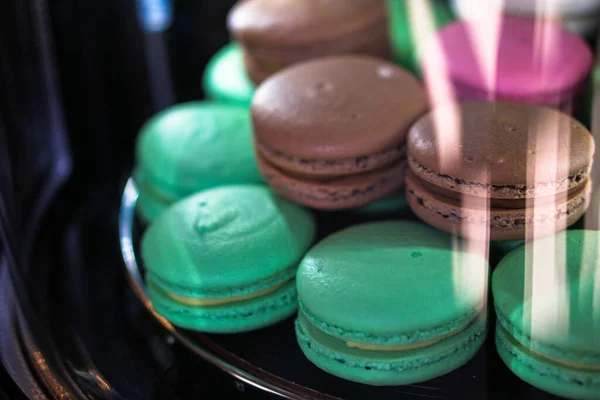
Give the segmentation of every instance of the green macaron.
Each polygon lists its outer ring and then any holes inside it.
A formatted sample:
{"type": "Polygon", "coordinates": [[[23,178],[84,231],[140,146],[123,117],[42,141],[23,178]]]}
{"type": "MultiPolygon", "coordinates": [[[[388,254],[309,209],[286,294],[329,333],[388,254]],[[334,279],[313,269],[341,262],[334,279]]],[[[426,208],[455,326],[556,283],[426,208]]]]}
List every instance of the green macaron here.
{"type": "Polygon", "coordinates": [[[541,389],[559,396],[576,399],[600,399],[600,231],[572,230],[529,242],[513,251],[502,260],[493,274],[492,288],[497,319],[496,344],[499,355],[508,367],[523,380],[541,389]]]}
{"type": "Polygon", "coordinates": [[[356,225],[329,236],[312,248],[303,259],[298,270],[297,281],[300,310],[296,325],[297,339],[304,354],[319,368],[344,379],[372,385],[400,385],[425,381],[445,374],[463,365],[474,356],[485,340],[486,332],[486,298],[488,278],[488,265],[485,258],[459,250],[461,243],[456,242],[448,235],[416,222],[399,220],[356,225]]]}
{"type": "Polygon", "coordinates": [[[255,90],[255,85],[250,81],[245,72],[242,52],[240,46],[236,43],[230,43],[217,52],[208,63],[203,75],[203,86],[204,92],[207,98],[217,101],[236,104],[249,107],[255,90]]]}
{"type": "Polygon", "coordinates": [[[366,217],[371,217],[375,218],[389,216],[409,210],[409,206],[403,191],[399,191],[365,206],[350,211],[356,215],[366,217]]]}
{"type": "Polygon", "coordinates": [[[424,0],[417,2],[409,2],[405,0],[387,0],[388,15],[390,23],[390,36],[394,52],[394,60],[400,65],[405,67],[418,76],[421,76],[420,57],[420,46],[428,41],[428,37],[422,35],[431,34],[455,18],[450,7],[446,1],[432,0],[424,0]],[[414,10],[409,9],[412,5],[417,6],[414,10]]]}
{"type": "Polygon", "coordinates": [[[295,276],[299,262],[315,238],[315,221],[308,211],[279,197],[263,185],[238,185],[211,189],[189,197],[175,204],[154,221],[142,238],[141,253],[146,270],[145,278],[149,296],[156,311],[174,325],[204,332],[229,333],[252,330],[275,323],[293,314],[297,307],[295,276]]]}
{"type": "Polygon", "coordinates": [[[136,162],[134,178],[139,188],[138,212],[146,220],[151,222],[174,202],[202,190],[229,184],[260,183],[262,179],[257,169],[252,142],[252,128],[248,109],[240,106],[219,104],[211,102],[191,102],[177,105],[163,111],[153,117],[142,127],[136,143],[136,162]]]}

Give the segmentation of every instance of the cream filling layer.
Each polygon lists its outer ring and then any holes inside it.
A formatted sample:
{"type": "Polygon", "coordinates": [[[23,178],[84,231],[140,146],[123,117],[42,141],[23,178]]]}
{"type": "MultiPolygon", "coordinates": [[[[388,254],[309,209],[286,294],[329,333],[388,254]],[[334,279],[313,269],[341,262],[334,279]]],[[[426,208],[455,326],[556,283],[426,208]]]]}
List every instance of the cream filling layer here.
{"type": "Polygon", "coordinates": [[[418,349],[428,347],[433,345],[458,334],[465,330],[476,319],[474,319],[463,327],[457,330],[448,333],[438,338],[432,339],[431,340],[402,345],[382,345],[361,343],[350,341],[346,341],[346,345],[351,348],[370,351],[405,351],[418,349]]]}
{"type": "Polygon", "coordinates": [[[289,283],[289,280],[256,292],[243,295],[219,298],[196,298],[181,296],[162,290],[167,296],[181,304],[197,307],[216,306],[246,301],[270,294],[280,289],[289,283]]]}
{"type": "Polygon", "coordinates": [[[600,372],[600,365],[592,364],[585,364],[569,361],[561,360],[557,358],[551,356],[545,355],[531,349],[528,350],[541,358],[546,359],[556,364],[562,365],[570,368],[585,371],[596,372],[600,372]]]}
{"type": "Polygon", "coordinates": [[[528,352],[537,357],[541,359],[546,360],[555,364],[567,367],[572,369],[589,372],[600,372],[600,364],[588,364],[580,363],[572,361],[564,360],[548,355],[542,353],[538,351],[534,350],[530,347],[525,345],[512,336],[504,327],[501,327],[505,335],[509,338],[518,346],[525,352],[528,352]]]}
{"type": "Polygon", "coordinates": [[[512,336],[508,330],[502,326],[499,326],[504,333],[509,342],[518,348],[525,353],[531,353],[531,355],[540,359],[548,361],[554,364],[560,365],[568,368],[575,369],[580,371],[589,372],[600,372],[600,365],[596,364],[585,364],[574,361],[562,360],[558,358],[541,353],[522,343],[512,336]]]}

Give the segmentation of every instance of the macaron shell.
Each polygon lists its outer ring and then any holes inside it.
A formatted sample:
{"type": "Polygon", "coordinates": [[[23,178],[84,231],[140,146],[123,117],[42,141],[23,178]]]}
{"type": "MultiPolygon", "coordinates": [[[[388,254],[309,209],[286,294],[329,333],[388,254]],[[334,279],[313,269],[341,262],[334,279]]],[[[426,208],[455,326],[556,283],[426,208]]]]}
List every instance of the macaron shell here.
{"type": "MultiPolygon", "coordinates": [[[[535,105],[545,106],[556,109],[571,116],[572,114],[580,109],[582,100],[581,97],[585,92],[586,81],[583,81],[579,84],[572,87],[572,91],[568,93],[538,94],[534,93],[526,95],[518,94],[504,94],[501,100],[520,103],[537,104],[535,105]]],[[[492,96],[485,90],[481,88],[477,89],[457,82],[453,82],[456,93],[457,99],[461,102],[480,100],[481,101],[488,101],[495,96],[492,96]]]]}
{"type": "Polygon", "coordinates": [[[315,58],[338,54],[360,54],[369,55],[386,59],[391,56],[391,47],[388,37],[388,27],[385,21],[379,21],[362,30],[341,37],[331,41],[321,42],[303,46],[283,46],[273,47],[257,44],[243,43],[245,55],[258,65],[274,70],[299,62],[315,58]]]}
{"type": "Polygon", "coordinates": [[[294,314],[297,308],[297,300],[295,282],[293,281],[277,291],[265,296],[237,303],[222,306],[200,307],[189,306],[176,302],[168,296],[160,289],[152,285],[148,285],[148,295],[156,312],[178,327],[212,333],[235,333],[249,331],[274,324],[294,314]]]}
{"type": "Polygon", "coordinates": [[[245,0],[237,3],[230,12],[228,19],[228,28],[235,38],[246,43],[253,43],[268,46],[298,46],[332,40],[363,29],[379,21],[385,21],[385,9],[383,0],[354,0],[350,2],[343,2],[328,0],[258,0],[245,0]]]}
{"type": "Polygon", "coordinates": [[[379,170],[346,177],[336,177],[320,181],[290,176],[263,159],[259,155],[258,160],[260,170],[268,184],[282,196],[300,204],[320,210],[340,210],[361,207],[386,196],[399,189],[403,185],[406,166],[405,162],[400,162],[379,170]]]}
{"type": "Polygon", "coordinates": [[[538,388],[555,395],[573,399],[596,400],[600,399],[600,373],[575,371],[555,363],[550,362],[533,354],[509,336],[499,323],[496,330],[496,348],[502,360],[513,373],[526,382],[538,388]]]}
{"type": "Polygon", "coordinates": [[[387,221],[353,226],[329,236],[310,250],[301,262],[297,276],[299,298],[304,314],[322,330],[341,339],[372,344],[399,345],[435,339],[461,328],[470,322],[484,307],[488,267],[484,257],[455,250],[451,237],[430,227],[411,221],[387,221]],[[422,301],[425,292],[427,301],[422,301]],[[402,319],[397,313],[402,311],[402,319]]]}
{"type": "Polygon", "coordinates": [[[409,207],[403,190],[401,190],[363,207],[353,210],[354,214],[362,216],[369,216],[376,217],[389,215],[409,210],[409,207]]]}
{"type": "Polygon", "coordinates": [[[285,68],[286,66],[285,62],[281,61],[267,63],[258,61],[249,55],[247,51],[243,51],[243,64],[247,75],[253,85],[258,86],[268,78],[275,73],[281,69],[285,68]]]}
{"type": "MultiPolygon", "coordinates": [[[[549,195],[568,190],[577,185],[585,178],[590,168],[595,147],[592,135],[582,124],[567,115],[546,107],[506,102],[468,102],[460,104],[438,108],[423,117],[412,126],[407,141],[407,154],[415,163],[410,163],[412,172],[422,179],[438,186],[455,191],[487,198],[491,189],[485,185],[528,187],[523,197],[549,195]],[[578,181],[568,179],[578,174],[582,175],[578,181]],[[420,169],[415,168],[416,163],[424,168],[420,169]],[[532,168],[536,171],[532,177],[532,168]]],[[[493,196],[503,195],[498,190],[493,196]]],[[[513,196],[508,190],[506,196],[513,196]]]]}
{"type": "Polygon", "coordinates": [[[170,284],[169,291],[183,296],[204,297],[218,297],[232,295],[237,288],[253,289],[255,285],[295,267],[314,239],[316,226],[313,216],[307,211],[279,197],[266,187],[258,185],[243,185],[218,188],[202,192],[177,203],[160,216],[149,228],[142,239],[142,257],[148,270],[170,284]]]}
{"type": "Polygon", "coordinates": [[[166,211],[170,204],[158,198],[151,193],[142,187],[138,186],[138,190],[139,194],[138,199],[136,205],[136,211],[139,216],[146,222],[150,222],[154,220],[159,216],[166,211]]]}
{"type": "Polygon", "coordinates": [[[301,314],[296,322],[296,333],[298,342],[303,352],[311,362],[325,371],[341,378],[361,383],[380,386],[405,385],[426,381],[448,373],[467,363],[477,352],[484,343],[486,336],[486,319],[483,315],[476,319],[467,329],[432,346],[422,349],[399,352],[388,352],[366,351],[350,348],[339,341],[314,329],[301,314]]]}
{"type": "Polygon", "coordinates": [[[206,96],[210,99],[217,101],[236,104],[249,107],[255,90],[255,86],[249,79],[244,69],[244,66],[241,47],[236,43],[229,43],[215,54],[206,67],[203,77],[203,88],[206,96]]]}
{"type": "MultiPolygon", "coordinates": [[[[570,94],[573,88],[583,83],[590,73],[593,60],[592,52],[588,45],[576,35],[563,29],[560,25],[546,20],[533,20],[521,18],[504,17],[501,21],[501,32],[499,43],[494,43],[498,50],[493,80],[487,79],[480,59],[484,55],[478,47],[489,47],[490,43],[477,44],[476,38],[497,25],[493,19],[454,22],[444,27],[439,36],[449,76],[452,81],[477,88],[482,88],[493,94],[495,99],[515,98],[514,96],[527,97],[533,94],[570,94]],[[531,57],[537,53],[535,44],[541,42],[548,43],[547,48],[552,50],[543,55],[543,63],[539,57],[531,57]],[[539,32],[545,33],[542,38],[539,32]]],[[[424,55],[424,63],[438,62],[437,47],[432,46],[424,55]]]]}
{"type": "Polygon", "coordinates": [[[600,231],[573,230],[530,242],[512,252],[501,261],[493,274],[492,287],[497,314],[501,326],[520,342],[536,352],[562,360],[596,366],[600,365],[600,298],[596,292],[600,280],[599,255],[600,231]],[[530,274],[537,275],[541,267],[539,263],[543,263],[544,274],[551,278],[543,281],[529,279],[530,274]]]}
{"type": "Polygon", "coordinates": [[[262,181],[257,169],[252,144],[252,128],[248,109],[245,107],[208,102],[190,102],[174,106],[152,117],[142,128],[136,144],[136,158],[137,168],[143,173],[146,183],[160,190],[171,193],[177,199],[201,190],[227,184],[258,183],[262,181]]]}
{"type": "Polygon", "coordinates": [[[469,208],[465,205],[453,200],[436,196],[426,190],[415,178],[408,174],[406,178],[406,195],[410,208],[421,219],[431,225],[443,231],[475,239],[481,239],[481,234],[489,234],[489,240],[500,241],[522,240],[534,236],[539,237],[553,234],[574,224],[582,217],[589,205],[591,193],[590,186],[563,203],[540,206],[536,208],[535,214],[527,209],[493,209],[487,210],[476,207],[469,208]]]}
{"type": "Polygon", "coordinates": [[[363,156],[396,147],[404,142],[408,129],[413,122],[426,111],[427,106],[424,91],[419,82],[407,72],[386,61],[364,56],[334,56],[297,64],[272,76],[260,86],[254,97],[252,105],[252,117],[255,135],[258,139],[277,151],[309,159],[328,160],[337,160],[363,156]]]}

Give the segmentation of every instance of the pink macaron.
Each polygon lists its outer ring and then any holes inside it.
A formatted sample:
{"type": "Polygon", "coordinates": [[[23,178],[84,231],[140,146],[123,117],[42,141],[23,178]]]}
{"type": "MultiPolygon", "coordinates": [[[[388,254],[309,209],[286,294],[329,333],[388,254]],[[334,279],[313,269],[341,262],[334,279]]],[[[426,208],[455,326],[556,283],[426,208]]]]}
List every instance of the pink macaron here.
{"type": "Polygon", "coordinates": [[[448,102],[475,100],[504,100],[550,106],[571,114],[578,106],[579,97],[583,92],[593,64],[592,50],[581,38],[550,21],[510,17],[500,17],[495,19],[455,22],[446,26],[433,41],[428,42],[422,59],[424,75],[428,85],[429,95],[433,105],[448,102]]]}

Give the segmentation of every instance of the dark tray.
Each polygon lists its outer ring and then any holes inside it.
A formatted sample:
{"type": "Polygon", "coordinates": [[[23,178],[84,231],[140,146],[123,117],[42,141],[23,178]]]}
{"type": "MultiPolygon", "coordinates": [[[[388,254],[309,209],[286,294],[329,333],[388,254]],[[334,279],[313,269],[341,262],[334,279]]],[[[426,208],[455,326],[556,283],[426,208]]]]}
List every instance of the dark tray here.
{"type": "MultiPolygon", "coordinates": [[[[235,380],[238,389],[243,390],[248,385],[264,392],[278,395],[291,399],[326,399],[333,398],[356,399],[469,399],[505,398],[522,399],[550,399],[555,398],[528,385],[517,378],[505,367],[495,351],[493,340],[493,327],[495,318],[490,318],[491,330],[485,345],[473,359],[460,369],[439,378],[419,384],[393,387],[375,387],[353,383],[328,374],[317,368],[304,357],[296,342],[292,318],[270,327],[248,333],[227,335],[203,334],[175,327],[155,312],[145,292],[143,266],[136,256],[139,242],[144,226],[136,217],[134,211],[138,193],[134,183],[130,178],[123,195],[119,220],[120,243],[128,280],[132,291],[157,324],[169,333],[167,343],[177,342],[190,354],[204,362],[213,365],[235,380]]],[[[355,218],[343,213],[335,214],[328,213],[319,216],[322,228],[319,235],[323,236],[348,224],[359,222],[355,218]]],[[[406,213],[405,218],[415,218],[406,213]]]]}

